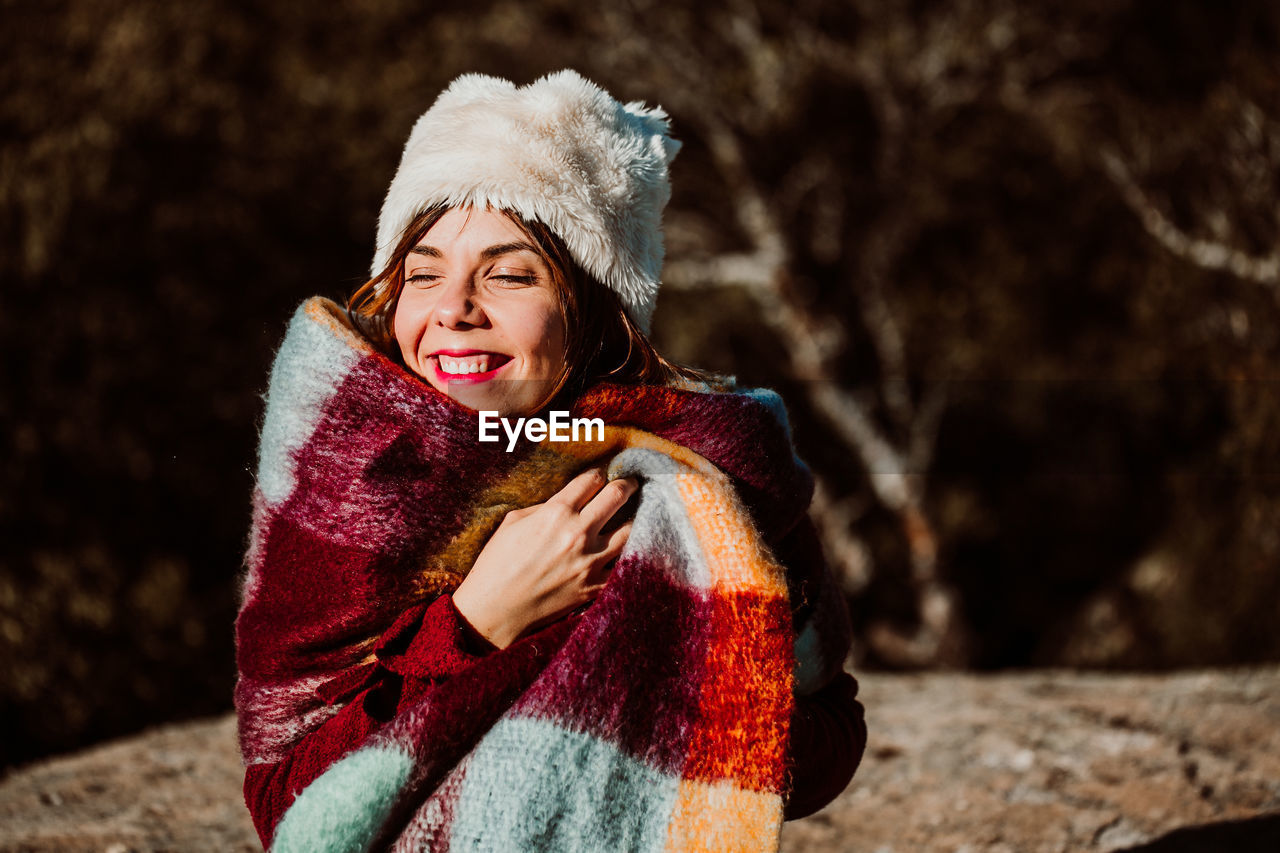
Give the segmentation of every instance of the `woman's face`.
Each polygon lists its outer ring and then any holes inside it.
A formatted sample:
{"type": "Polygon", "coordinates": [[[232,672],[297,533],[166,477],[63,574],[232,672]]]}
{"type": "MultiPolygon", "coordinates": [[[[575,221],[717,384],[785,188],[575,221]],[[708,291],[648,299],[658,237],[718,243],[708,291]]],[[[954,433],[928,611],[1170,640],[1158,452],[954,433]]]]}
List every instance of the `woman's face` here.
{"type": "Polygon", "coordinates": [[[501,212],[492,209],[456,208],[447,211],[423,236],[405,258],[405,283],[393,316],[392,329],[406,365],[433,386],[474,410],[496,410],[504,415],[531,415],[554,387],[565,364],[565,329],[550,269],[514,222],[501,212]]]}

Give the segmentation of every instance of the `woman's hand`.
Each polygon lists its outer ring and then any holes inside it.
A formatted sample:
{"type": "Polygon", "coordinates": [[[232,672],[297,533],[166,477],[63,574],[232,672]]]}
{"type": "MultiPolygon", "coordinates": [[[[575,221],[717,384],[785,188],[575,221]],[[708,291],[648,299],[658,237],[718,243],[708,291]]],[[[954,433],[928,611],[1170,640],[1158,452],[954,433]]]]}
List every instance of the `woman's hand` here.
{"type": "Polygon", "coordinates": [[[453,604],[473,628],[500,649],[509,645],[529,629],[544,626],[595,598],[604,586],[608,568],[627,540],[631,527],[630,520],[611,531],[605,527],[638,488],[638,483],[629,477],[608,481],[602,469],[592,468],[578,475],[544,503],[509,512],[481,551],[468,575],[453,593],[453,604]]]}

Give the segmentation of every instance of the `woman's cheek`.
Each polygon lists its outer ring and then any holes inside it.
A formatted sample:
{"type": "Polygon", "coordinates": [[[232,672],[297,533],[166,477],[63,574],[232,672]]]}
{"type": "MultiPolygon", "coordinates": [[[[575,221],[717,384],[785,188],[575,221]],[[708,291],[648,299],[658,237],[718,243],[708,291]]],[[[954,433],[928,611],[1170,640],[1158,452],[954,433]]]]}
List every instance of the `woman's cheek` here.
{"type": "Polygon", "coordinates": [[[405,363],[417,374],[433,385],[428,366],[423,361],[420,353],[422,333],[425,327],[424,318],[426,313],[419,300],[412,299],[406,300],[402,297],[392,318],[392,332],[405,363]]]}

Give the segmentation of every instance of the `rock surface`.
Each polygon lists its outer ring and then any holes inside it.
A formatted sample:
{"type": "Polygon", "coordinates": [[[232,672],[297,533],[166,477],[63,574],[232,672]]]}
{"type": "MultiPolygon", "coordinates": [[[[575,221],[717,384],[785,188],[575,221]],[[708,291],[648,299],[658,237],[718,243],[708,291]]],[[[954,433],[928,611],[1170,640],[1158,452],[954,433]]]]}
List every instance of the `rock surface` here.
{"type": "Polygon", "coordinates": [[[791,851],[866,851],[872,853],[930,851],[1055,852],[1132,850],[1280,851],[1280,669],[1165,675],[1086,675],[1044,671],[994,676],[930,674],[915,676],[868,676],[862,679],[870,740],[866,757],[851,787],[824,811],[784,828],[784,849],[791,851]],[[1163,838],[1174,830],[1199,825],[1186,847],[1187,833],[1163,838]]]}
{"type": "MultiPolygon", "coordinates": [[[[861,680],[872,738],[854,784],[826,810],[784,827],[783,850],[864,852],[954,851],[1280,851],[1280,668],[1158,676],[1104,675],[1044,672],[989,676],[951,674],[867,675],[861,680]]],[[[0,782],[0,849],[7,851],[238,851],[259,849],[240,795],[240,773],[233,717],[170,726],[16,771],[0,782]]]]}
{"type": "Polygon", "coordinates": [[[261,850],[240,794],[243,773],[237,748],[234,716],[161,727],[68,756],[56,758],[16,771],[0,783],[0,851],[93,851],[97,853],[123,853],[147,851],[240,851],[261,850]]]}

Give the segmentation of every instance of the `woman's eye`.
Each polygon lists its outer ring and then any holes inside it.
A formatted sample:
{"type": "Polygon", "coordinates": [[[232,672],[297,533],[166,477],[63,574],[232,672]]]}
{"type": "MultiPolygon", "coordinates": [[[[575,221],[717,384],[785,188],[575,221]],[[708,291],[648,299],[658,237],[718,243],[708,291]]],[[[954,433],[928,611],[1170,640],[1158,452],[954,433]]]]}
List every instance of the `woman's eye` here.
{"type": "Polygon", "coordinates": [[[536,277],[532,275],[506,274],[494,274],[491,279],[510,284],[523,285],[533,284],[536,280],[536,277]]]}
{"type": "Polygon", "coordinates": [[[428,287],[435,284],[440,280],[440,276],[424,273],[418,273],[407,278],[406,282],[418,287],[428,287]]]}

